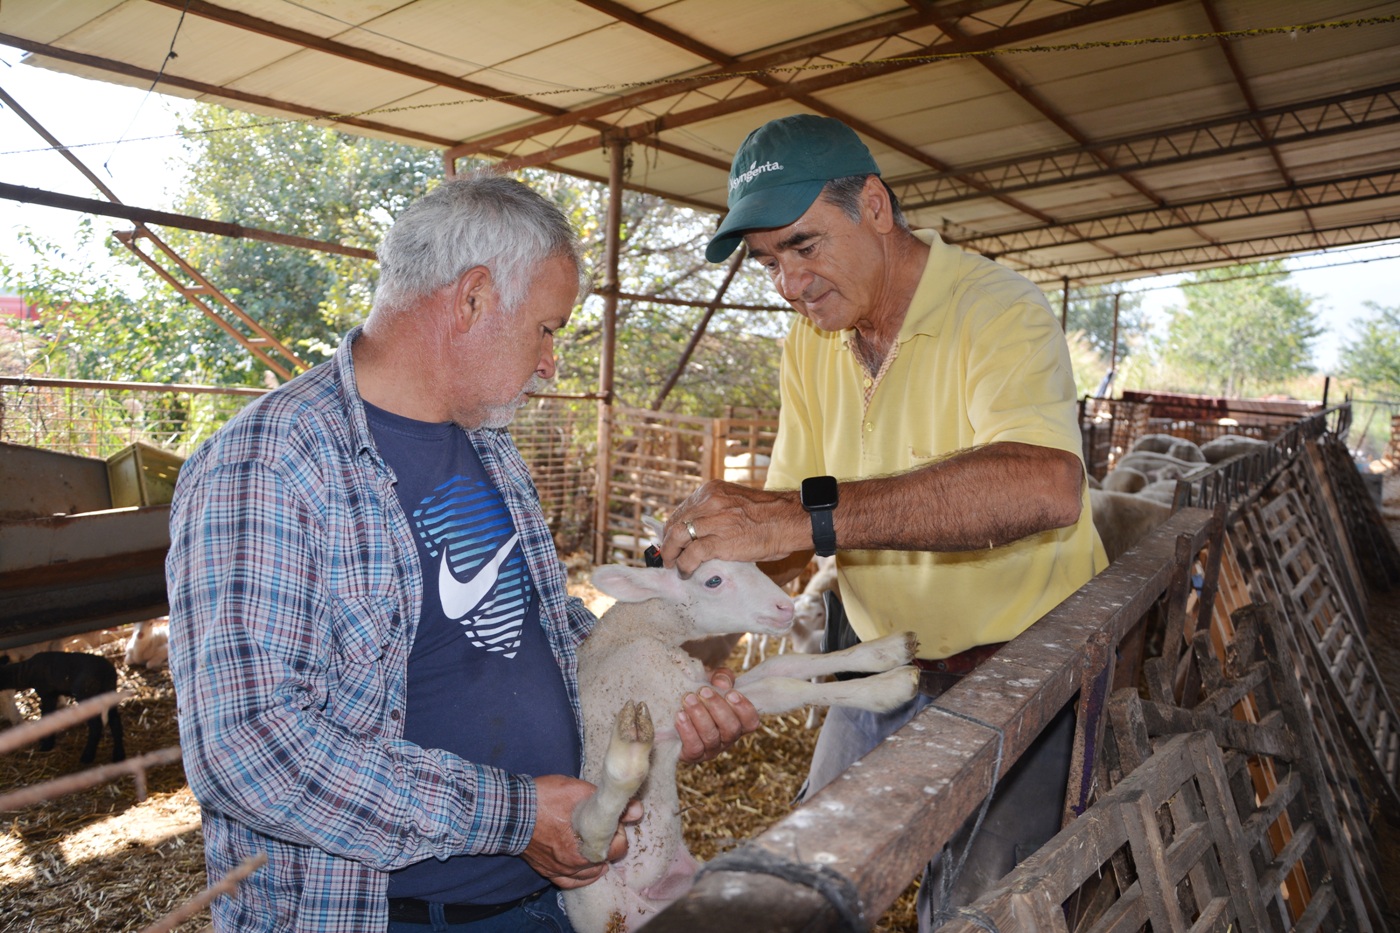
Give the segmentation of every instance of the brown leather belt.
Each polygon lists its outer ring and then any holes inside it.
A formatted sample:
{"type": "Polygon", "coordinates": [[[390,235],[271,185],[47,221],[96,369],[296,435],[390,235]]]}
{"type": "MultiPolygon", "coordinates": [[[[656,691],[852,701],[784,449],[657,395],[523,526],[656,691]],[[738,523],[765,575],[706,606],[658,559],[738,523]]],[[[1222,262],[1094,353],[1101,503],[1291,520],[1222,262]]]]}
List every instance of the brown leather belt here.
{"type": "Polygon", "coordinates": [[[913,663],[923,672],[961,676],[969,673],[984,661],[991,657],[1007,643],[1003,642],[986,645],[976,646],[946,658],[933,660],[915,659],[913,663]]]}

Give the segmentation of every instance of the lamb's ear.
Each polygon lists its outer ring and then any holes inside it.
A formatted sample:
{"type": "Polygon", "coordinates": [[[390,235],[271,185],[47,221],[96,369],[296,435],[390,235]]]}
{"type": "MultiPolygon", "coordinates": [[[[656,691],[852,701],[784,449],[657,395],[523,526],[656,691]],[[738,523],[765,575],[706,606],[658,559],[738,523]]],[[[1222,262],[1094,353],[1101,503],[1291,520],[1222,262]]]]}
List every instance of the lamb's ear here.
{"type": "Polygon", "coordinates": [[[592,586],[621,602],[640,602],[651,599],[678,596],[680,579],[674,571],[661,568],[637,568],[614,564],[600,566],[594,569],[591,576],[592,586]]]}
{"type": "Polygon", "coordinates": [[[650,538],[652,544],[659,548],[661,546],[664,529],[664,523],[658,519],[652,516],[642,516],[642,522],[650,538]]]}

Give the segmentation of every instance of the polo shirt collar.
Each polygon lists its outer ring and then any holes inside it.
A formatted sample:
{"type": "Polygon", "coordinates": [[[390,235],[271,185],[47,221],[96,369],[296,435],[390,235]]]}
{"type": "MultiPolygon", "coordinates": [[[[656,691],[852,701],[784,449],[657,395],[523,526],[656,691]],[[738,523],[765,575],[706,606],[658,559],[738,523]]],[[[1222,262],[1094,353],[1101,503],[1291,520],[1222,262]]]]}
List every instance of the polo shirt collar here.
{"type": "Polygon", "coordinates": [[[938,337],[946,318],[954,286],[957,280],[957,266],[963,256],[961,248],[945,243],[933,229],[918,229],[912,233],[931,248],[925,269],[908,308],[897,339],[900,344],[917,335],[938,337]]]}

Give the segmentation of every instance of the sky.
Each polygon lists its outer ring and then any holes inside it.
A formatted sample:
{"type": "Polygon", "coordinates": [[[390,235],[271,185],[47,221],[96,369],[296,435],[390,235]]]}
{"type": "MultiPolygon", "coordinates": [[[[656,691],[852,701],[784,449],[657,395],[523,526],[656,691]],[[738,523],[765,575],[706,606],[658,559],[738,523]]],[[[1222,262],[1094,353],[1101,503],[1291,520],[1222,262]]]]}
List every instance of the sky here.
{"type": "MultiPolygon", "coordinates": [[[[168,162],[182,147],[175,128],[190,103],[181,99],[55,73],[19,63],[23,53],[0,44],[0,87],[104,181],[125,205],[167,210],[183,181],[168,162]]],[[[1354,321],[1367,314],[1364,302],[1393,307],[1400,292],[1400,240],[1373,247],[1351,248],[1290,259],[1291,283],[1313,297],[1325,333],[1314,345],[1314,361],[1322,373],[1333,373],[1341,342],[1355,339],[1354,321]]],[[[0,107],[0,181],[101,200],[89,182],[61,156],[48,150],[45,141],[7,107],[0,107]]],[[[0,255],[11,257],[28,251],[20,246],[19,235],[26,227],[62,244],[72,244],[80,215],[70,211],[0,199],[0,255]]],[[[1160,325],[1168,307],[1184,305],[1182,293],[1172,286],[1175,276],[1125,282],[1125,291],[1142,291],[1150,319],[1160,325]]],[[[130,229],[130,224],[116,218],[94,218],[96,230],[130,229]]]]}

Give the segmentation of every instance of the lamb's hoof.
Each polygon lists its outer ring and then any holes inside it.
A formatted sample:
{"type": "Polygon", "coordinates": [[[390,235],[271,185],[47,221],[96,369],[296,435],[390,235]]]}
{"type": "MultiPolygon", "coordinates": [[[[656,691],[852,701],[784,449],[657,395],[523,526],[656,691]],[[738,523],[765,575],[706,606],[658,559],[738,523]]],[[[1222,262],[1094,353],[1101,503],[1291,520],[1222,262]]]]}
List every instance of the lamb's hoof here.
{"type": "Polygon", "coordinates": [[[917,656],[920,645],[918,636],[913,632],[904,632],[906,646],[907,656],[906,662],[911,661],[917,656]]]}
{"type": "Polygon", "coordinates": [[[628,701],[619,711],[615,721],[614,733],[604,758],[604,769],[612,781],[631,792],[639,787],[649,770],[649,758],[655,736],[654,726],[645,702],[628,701]]]}
{"type": "Polygon", "coordinates": [[[654,741],[654,727],[645,702],[628,701],[619,712],[615,725],[615,738],[630,743],[642,742],[651,745],[654,741]]]}
{"type": "Polygon", "coordinates": [[[920,671],[917,667],[911,665],[897,668],[867,677],[862,683],[866,691],[865,695],[867,704],[862,707],[877,712],[887,712],[900,706],[912,699],[918,692],[920,671]]]}
{"type": "Polygon", "coordinates": [[[919,644],[917,636],[911,632],[897,632],[869,642],[864,642],[851,649],[849,670],[872,673],[891,670],[911,663],[917,655],[919,644]]]}

